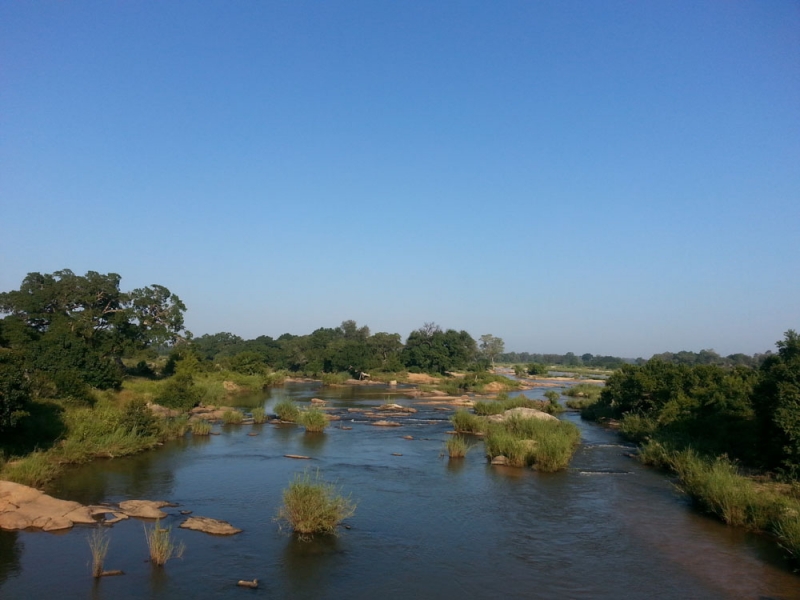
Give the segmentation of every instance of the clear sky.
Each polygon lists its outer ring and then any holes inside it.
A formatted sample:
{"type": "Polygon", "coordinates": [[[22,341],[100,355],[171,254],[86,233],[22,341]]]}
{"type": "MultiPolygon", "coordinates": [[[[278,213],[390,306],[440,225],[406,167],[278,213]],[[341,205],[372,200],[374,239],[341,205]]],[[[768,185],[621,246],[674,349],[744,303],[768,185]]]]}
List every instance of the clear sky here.
{"type": "Polygon", "coordinates": [[[197,335],[228,330],[242,336],[302,334],[352,318],[376,331],[407,333],[426,322],[504,338],[507,350],[645,356],[658,352],[712,348],[723,354],[769,350],[788,328],[800,329],[800,1],[359,1],[176,0],[0,1],[0,290],[16,289],[28,271],[119,272],[124,290],[158,282],[179,295],[188,306],[187,327],[197,335]]]}

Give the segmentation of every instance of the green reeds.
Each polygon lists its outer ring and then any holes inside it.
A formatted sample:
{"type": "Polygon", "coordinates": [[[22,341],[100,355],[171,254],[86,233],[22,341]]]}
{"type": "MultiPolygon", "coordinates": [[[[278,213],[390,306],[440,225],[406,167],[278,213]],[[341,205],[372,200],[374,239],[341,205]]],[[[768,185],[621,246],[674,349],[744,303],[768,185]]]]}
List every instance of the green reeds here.
{"type": "Polygon", "coordinates": [[[502,423],[492,424],[488,429],[486,439],[486,454],[490,459],[500,455],[505,456],[511,466],[531,466],[540,471],[551,472],[561,470],[567,467],[579,442],[580,434],[578,429],[574,424],[566,422],[528,418],[513,417],[502,423]]]}
{"type": "Polygon", "coordinates": [[[471,433],[475,434],[484,433],[486,426],[486,421],[483,419],[465,410],[457,410],[450,418],[451,421],[455,430],[460,433],[471,433]]]}
{"type": "Polygon", "coordinates": [[[161,527],[158,519],[154,526],[149,528],[145,524],[144,528],[151,561],[154,565],[163,566],[172,558],[181,558],[185,549],[183,542],[176,544],[172,537],[172,532],[170,527],[161,527]]]}
{"type": "Polygon", "coordinates": [[[290,400],[283,400],[274,406],[274,410],[277,416],[281,421],[294,422],[297,420],[300,412],[296,404],[290,400]]]}
{"type": "Polygon", "coordinates": [[[469,446],[466,440],[461,436],[456,435],[448,438],[445,443],[445,450],[450,458],[464,458],[469,449],[469,446]]]}
{"type": "Polygon", "coordinates": [[[193,435],[200,436],[206,436],[210,435],[212,429],[212,425],[210,422],[200,419],[191,422],[191,430],[193,435]]]}
{"type": "Polygon", "coordinates": [[[227,425],[230,424],[241,424],[244,419],[243,413],[237,410],[228,410],[223,413],[222,418],[223,423],[227,425]]]}
{"type": "Polygon", "coordinates": [[[300,412],[296,420],[299,424],[304,426],[307,432],[321,432],[328,427],[330,423],[326,415],[322,411],[315,407],[312,407],[308,409],[300,412]]]}
{"type": "Polygon", "coordinates": [[[283,494],[283,503],[275,519],[289,527],[302,538],[320,534],[335,534],[337,526],[345,519],[354,514],[356,505],[350,498],[342,496],[334,485],[321,480],[318,471],[313,477],[306,471],[301,474],[297,474],[283,494]]]}
{"type": "Polygon", "coordinates": [[[59,469],[58,465],[51,459],[51,454],[41,451],[36,451],[23,458],[17,460],[13,460],[6,463],[1,474],[3,479],[33,487],[39,487],[51,479],[58,473],[59,469]]]}
{"type": "Polygon", "coordinates": [[[251,410],[252,419],[255,424],[262,424],[266,422],[267,418],[265,410],[263,407],[256,407],[251,410]]]}
{"type": "Polygon", "coordinates": [[[110,532],[102,526],[98,525],[88,537],[88,543],[91,551],[92,559],[92,576],[95,578],[100,578],[104,571],[104,564],[107,553],[110,540],[110,532]]]}

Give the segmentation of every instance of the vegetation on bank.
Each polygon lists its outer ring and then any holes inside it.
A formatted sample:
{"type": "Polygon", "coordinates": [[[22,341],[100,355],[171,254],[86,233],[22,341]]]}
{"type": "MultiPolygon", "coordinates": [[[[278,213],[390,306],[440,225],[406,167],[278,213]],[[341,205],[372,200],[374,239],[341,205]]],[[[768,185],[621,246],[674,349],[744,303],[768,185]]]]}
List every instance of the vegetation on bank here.
{"type": "Polygon", "coordinates": [[[597,401],[583,409],[582,417],[597,420],[617,420],[622,434],[641,445],[642,461],[677,472],[683,488],[701,508],[729,523],[772,532],[796,559],[800,559],[798,552],[798,477],[800,473],[800,335],[791,329],[777,345],[779,353],[768,356],[757,370],[739,366],[730,368],[711,365],[690,366],[654,360],[640,366],[625,366],[609,378],[597,401]]]}
{"type": "Polygon", "coordinates": [[[356,503],[349,497],[344,497],[334,485],[321,479],[318,471],[313,476],[307,471],[297,474],[283,493],[283,504],[277,513],[276,520],[283,526],[287,526],[302,537],[308,537],[317,534],[335,534],[337,526],[355,513],[356,503]]]}

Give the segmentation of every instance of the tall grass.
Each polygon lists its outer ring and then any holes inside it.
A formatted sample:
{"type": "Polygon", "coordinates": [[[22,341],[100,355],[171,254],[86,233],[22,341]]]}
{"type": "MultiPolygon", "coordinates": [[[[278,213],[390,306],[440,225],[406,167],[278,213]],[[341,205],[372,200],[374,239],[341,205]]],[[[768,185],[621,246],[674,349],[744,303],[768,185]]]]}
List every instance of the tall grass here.
{"type": "Polygon", "coordinates": [[[450,458],[461,458],[465,457],[469,449],[469,446],[466,441],[462,436],[452,436],[447,439],[445,443],[445,450],[450,458]]]}
{"type": "Polygon", "coordinates": [[[10,461],[6,463],[0,475],[4,479],[32,487],[40,487],[57,475],[60,469],[51,452],[36,451],[23,458],[14,461],[10,461]]]}
{"type": "Polygon", "coordinates": [[[484,432],[486,428],[486,421],[480,417],[465,410],[457,410],[450,418],[451,421],[455,430],[460,433],[468,433],[479,434],[484,432]]]}
{"type": "Polygon", "coordinates": [[[244,419],[243,413],[238,410],[226,410],[222,416],[222,420],[224,424],[241,424],[244,419]]]}
{"type": "Polygon", "coordinates": [[[294,422],[297,420],[300,412],[296,404],[290,400],[282,400],[273,408],[277,416],[281,421],[294,422]]]}
{"type": "Polygon", "coordinates": [[[515,416],[502,423],[492,424],[488,429],[485,443],[487,455],[490,459],[499,455],[506,456],[511,466],[532,466],[538,470],[550,473],[567,467],[581,438],[578,428],[572,423],[561,421],[546,421],[515,416]]]}
{"type": "Polygon", "coordinates": [[[253,419],[253,422],[257,424],[263,424],[267,419],[266,413],[264,407],[256,407],[251,410],[251,414],[253,419]]]}
{"type": "Polygon", "coordinates": [[[96,526],[88,537],[88,542],[92,557],[92,574],[94,578],[100,578],[104,571],[104,564],[110,541],[110,534],[108,530],[101,526],[96,526]]]}
{"type": "Polygon", "coordinates": [[[342,384],[349,379],[351,379],[351,374],[347,372],[341,372],[337,373],[322,373],[321,380],[324,385],[338,385],[342,384]]]}
{"type": "Polygon", "coordinates": [[[276,519],[289,527],[303,538],[319,534],[335,534],[337,526],[345,519],[354,514],[356,505],[350,498],[342,496],[334,485],[323,481],[317,472],[313,477],[306,471],[301,474],[297,474],[283,493],[283,503],[278,512],[276,519]]]}
{"type": "Polygon", "coordinates": [[[163,566],[172,558],[181,558],[185,549],[183,542],[176,544],[172,538],[172,532],[170,527],[165,528],[160,526],[160,522],[158,519],[153,527],[148,528],[145,524],[144,528],[151,561],[154,565],[163,566]]]}
{"type": "Polygon", "coordinates": [[[296,420],[299,424],[304,426],[307,432],[320,432],[329,426],[330,423],[326,416],[322,411],[315,407],[312,407],[308,409],[300,412],[296,420]]]}
{"type": "Polygon", "coordinates": [[[198,436],[207,436],[211,434],[212,426],[210,422],[203,420],[196,420],[191,423],[191,430],[193,435],[198,436]]]}

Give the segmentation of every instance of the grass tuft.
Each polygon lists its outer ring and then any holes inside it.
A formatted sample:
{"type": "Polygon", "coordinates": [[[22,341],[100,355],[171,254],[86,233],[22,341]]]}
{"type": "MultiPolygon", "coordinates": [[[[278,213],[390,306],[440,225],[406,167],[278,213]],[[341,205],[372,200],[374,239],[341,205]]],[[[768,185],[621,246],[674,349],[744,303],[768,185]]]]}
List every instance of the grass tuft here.
{"type": "Polygon", "coordinates": [[[300,412],[296,404],[290,400],[283,400],[274,406],[274,410],[277,416],[281,421],[294,422],[297,420],[300,412]]]}
{"type": "Polygon", "coordinates": [[[240,424],[244,420],[244,416],[241,411],[235,410],[226,410],[222,416],[222,420],[224,424],[240,424]]]}
{"type": "Polygon", "coordinates": [[[110,534],[108,530],[101,526],[97,526],[88,537],[88,543],[91,551],[92,559],[92,574],[94,578],[100,578],[104,571],[104,564],[107,553],[110,540],[110,534]]]}
{"type": "Polygon", "coordinates": [[[296,420],[300,424],[304,426],[307,432],[321,432],[328,427],[330,423],[326,416],[322,411],[315,407],[312,407],[308,409],[300,412],[296,420]]]}
{"type": "Polygon", "coordinates": [[[160,521],[157,520],[154,526],[150,528],[144,526],[151,562],[158,566],[163,566],[172,558],[181,558],[185,549],[184,543],[175,544],[172,538],[172,532],[170,527],[165,528],[160,526],[160,521]]]}
{"type": "Polygon", "coordinates": [[[450,418],[455,430],[460,433],[468,433],[479,434],[484,432],[486,428],[486,421],[483,419],[465,410],[458,410],[450,418]]]}
{"type": "Polygon", "coordinates": [[[254,423],[258,424],[262,424],[266,422],[267,418],[265,410],[263,407],[257,407],[252,409],[251,413],[254,423]]]}
{"type": "Polygon", "coordinates": [[[464,458],[469,450],[469,446],[466,441],[462,436],[452,436],[445,441],[445,450],[450,458],[464,458]]]}
{"type": "Polygon", "coordinates": [[[206,436],[210,435],[212,429],[212,425],[208,421],[202,420],[196,420],[191,423],[191,430],[193,435],[198,436],[206,436]]]}
{"type": "Polygon", "coordinates": [[[343,497],[334,485],[321,480],[318,471],[313,477],[306,471],[301,474],[297,474],[283,494],[283,505],[279,510],[276,518],[281,524],[285,524],[304,539],[317,534],[335,534],[337,526],[345,519],[354,514],[356,505],[349,497],[343,497]]]}

